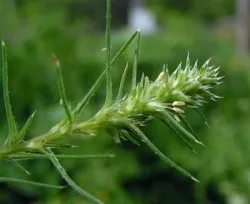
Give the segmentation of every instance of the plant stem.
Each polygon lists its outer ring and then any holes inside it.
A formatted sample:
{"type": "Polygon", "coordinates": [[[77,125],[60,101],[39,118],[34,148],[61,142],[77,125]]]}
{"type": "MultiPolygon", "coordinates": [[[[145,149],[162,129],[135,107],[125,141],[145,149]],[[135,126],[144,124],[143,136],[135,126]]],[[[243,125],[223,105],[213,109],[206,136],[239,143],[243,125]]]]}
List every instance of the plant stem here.
{"type": "Polygon", "coordinates": [[[112,79],[110,71],[111,69],[111,1],[109,0],[107,0],[106,21],[106,81],[107,85],[106,92],[106,98],[105,105],[108,106],[111,104],[112,100],[112,79]]]}

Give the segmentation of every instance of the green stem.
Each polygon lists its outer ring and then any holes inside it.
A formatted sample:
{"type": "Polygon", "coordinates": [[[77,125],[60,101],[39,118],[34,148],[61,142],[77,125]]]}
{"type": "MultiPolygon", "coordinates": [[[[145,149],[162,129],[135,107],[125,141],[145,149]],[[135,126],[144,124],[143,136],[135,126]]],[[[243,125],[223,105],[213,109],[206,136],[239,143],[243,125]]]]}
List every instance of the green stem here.
{"type": "Polygon", "coordinates": [[[13,183],[20,183],[32,185],[40,187],[53,188],[58,189],[62,189],[66,186],[60,186],[48,184],[37,182],[29,181],[21,179],[16,178],[12,178],[0,177],[0,182],[13,183]]]}
{"type": "Polygon", "coordinates": [[[52,151],[48,148],[46,150],[42,150],[42,151],[50,160],[61,175],[63,178],[68,184],[70,186],[77,192],[85,198],[90,201],[91,201],[96,204],[103,204],[103,202],[90,194],[89,193],[85,191],[74,182],[69,176],[66,172],[64,168],[61,165],[57,158],[52,151]]]}
{"type": "Polygon", "coordinates": [[[111,67],[111,0],[107,0],[106,5],[107,3],[106,18],[106,56],[106,79],[107,83],[106,92],[106,96],[105,105],[108,106],[111,104],[112,100],[112,79],[110,71],[111,67]]]}

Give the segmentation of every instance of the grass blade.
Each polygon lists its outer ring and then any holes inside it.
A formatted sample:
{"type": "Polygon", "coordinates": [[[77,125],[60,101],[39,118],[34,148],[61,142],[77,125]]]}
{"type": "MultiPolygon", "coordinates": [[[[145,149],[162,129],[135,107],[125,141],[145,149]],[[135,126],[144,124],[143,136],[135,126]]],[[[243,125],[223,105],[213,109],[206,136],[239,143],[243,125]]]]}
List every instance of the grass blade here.
{"type": "Polygon", "coordinates": [[[189,142],[189,141],[186,140],[181,134],[165,117],[157,116],[156,117],[160,120],[166,125],[177,135],[178,139],[184,143],[192,152],[197,153],[196,151],[189,142]]]}
{"type": "Polygon", "coordinates": [[[19,183],[31,185],[39,187],[44,187],[48,188],[61,189],[65,188],[65,186],[60,186],[48,184],[37,182],[29,181],[21,179],[13,178],[4,177],[0,177],[0,182],[11,183],[19,183]]]}
{"type": "Polygon", "coordinates": [[[137,42],[136,45],[134,57],[133,67],[132,80],[132,89],[136,87],[137,70],[138,62],[139,49],[140,39],[140,30],[138,30],[137,42]]]}
{"type": "Polygon", "coordinates": [[[121,55],[127,48],[132,42],[139,33],[139,31],[135,31],[130,37],[118,51],[112,59],[111,61],[111,65],[115,65],[114,64],[118,59],[121,55]]]}
{"type": "Polygon", "coordinates": [[[111,70],[111,0],[107,0],[106,3],[106,96],[105,105],[109,106],[111,104],[112,100],[112,78],[110,70],[111,70]]]}
{"type": "Polygon", "coordinates": [[[78,104],[73,113],[74,117],[78,117],[81,112],[90,100],[94,95],[99,87],[103,80],[105,75],[105,70],[99,77],[95,83],[84,97],[78,104]]]}
{"type": "Polygon", "coordinates": [[[126,139],[133,143],[134,144],[138,146],[140,146],[140,143],[133,138],[132,139],[132,135],[131,137],[130,135],[127,131],[123,131],[121,132],[122,134],[125,138],[126,139]]]}
{"type": "Polygon", "coordinates": [[[33,112],[33,113],[28,119],[21,130],[20,131],[16,139],[16,141],[21,141],[24,137],[26,134],[29,127],[30,127],[35,115],[36,111],[33,112]]]}
{"type": "Polygon", "coordinates": [[[50,160],[53,164],[57,170],[61,175],[63,178],[68,184],[70,186],[77,192],[81,195],[88,200],[93,202],[94,203],[98,204],[102,204],[104,203],[97,198],[93,196],[84,190],[73,181],[68,175],[65,170],[61,165],[57,158],[52,151],[48,148],[47,147],[45,152],[45,149],[43,152],[50,160]]]}
{"type": "Polygon", "coordinates": [[[165,117],[170,121],[175,128],[188,138],[192,140],[198,144],[205,146],[204,145],[204,144],[197,139],[194,135],[189,132],[181,125],[174,119],[172,118],[170,114],[165,111],[161,113],[165,117]]]}
{"type": "Polygon", "coordinates": [[[65,144],[55,143],[47,143],[43,146],[46,147],[48,147],[52,149],[53,148],[76,148],[79,146],[69,144],[65,144]]]}
{"type": "Polygon", "coordinates": [[[58,87],[60,92],[60,96],[62,101],[65,112],[71,125],[72,125],[73,121],[73,118],[68,101],[66,97],[65,87],[64,84],[61,68],[60,63],[56,56],[54,56],[55,61],[56,71],[58,83],[58,87]]]}
{"type": "Polygon", "coordinates": [[[8,125],[9,129],[9,133],[8,137],[5,142],[5,144],[7,144],[11,143],[14,139],[14,138],[17,133],[17,128],[15,120],[12,112],[9,95],[8,80],[8,71],[7,54],[6,47],[4,41],[2,41],[1,44],[2,61],[3,77],[3,95],[5,108],[7,120],[8,125]]]}
{"type": "Polygon", "coordinates": [[[15,160],[9,157],[8,156],[8,160],[14,164],[16,166],[25,172],[26,174],[31,175],[31,173],[25,169],[22,165],[15,160]]]}
{"type": "Polygon", "coordinates": [[[136,126],[132,124],[129,124],[129,128],[138,136],[139,136],[142,141],[157,155],[165,162],[169,164],[169,165],[177,170],[182,174],[188,177],[197,182],[200,182],[189,173],[174,162],[166,156],[152,143],[140,129],[136,126]]]}
{"type": "MultiPolygon", "coordinates": [[[[67,159],[90,159],[109,158],[113,158],[116,156],[113,154],[107,154],[85,155],[76,155],[62,154],[58,154],[54,156],[58,157],[56,158],[67,159]]],[[[21,153],[19,154],[15,154],[11,155],[11,158],[18,160],[23,159],[45,159],[49,158],[47,156],[43,154],[33,153],[21,153]]]]}
{"type": "Polygon", "coordinates": [[[186,119],[185,120],[184,116],[180,115],[180,119],[189,131],[197,138],[198,138],[198,136],[193,129],[186,119]]]}
{"type": "Polygon", "coordinates": [[[209,128],[209,126],[205,116],[204,115],[199,109],[200,108],[194,107],[194,110],[196,110],[200,116],[201,116],[204,121],[205,125],[209,128]]]}
{"type": "MultiPolygon", "coordinates": [[[[103,81],[105,76],[106,70],[107,69],[105,69],[94,84],[88,92],[80,102],[77,106],[74,111],[74,117],[77,117],[81,113],[85,106],[90,100],[96,92],[100,85],[103,81]]],[[[124,44],[115,55],[112,59],[111,62],[111,66],[116,62],[121,55],[127,48],[135,38],[137,36],[138,32],[139,31],[135,31],[131,36],[124,44]]]]}
{"type": "Polygon", "coordinates": [[[118,101],[122,96],[124,88],[126,77],[128,69],[128,63],[127,63],[122,76],[120,84],[118,93],[116,101],[118,101]]]}

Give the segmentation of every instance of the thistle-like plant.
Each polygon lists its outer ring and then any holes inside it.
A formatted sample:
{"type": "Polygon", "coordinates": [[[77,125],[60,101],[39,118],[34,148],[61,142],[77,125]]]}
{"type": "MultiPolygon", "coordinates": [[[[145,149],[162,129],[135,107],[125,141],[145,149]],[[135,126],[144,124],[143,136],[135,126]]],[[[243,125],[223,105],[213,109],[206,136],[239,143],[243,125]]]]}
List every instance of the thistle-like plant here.
{"type": "MultiPolygon", "coordinates": [[[[166,65],[156,79],[152,81],[146,76],[143,75],[137,83],[137,68],[140,38],[140,31],[135,31],[128,40],[112,58],[111,53],[111,37],[110,33],[111,15],[111,1],[107,0],[106,29],[106,68],[89,91],[73,110],[70,105],[65,93],[65,89],[59,61],[54,55],[55,66],[60,94],[60,103],[63,107],[65,111],[65,117],[56,125],[47,132],[39,136],[34,137],[28,141],[24,139],[25,135],[31,124],[36,112],[31,115],[23,127],[19,130],[15,121],[10,104],[8,85],[8,73],[6,47],[4,42],[1,43],[3,78],[3,86],[4,102],[9,130],[9,134],[0,149],[0,160],[5,160],[9,161],[28,172],[17,162],[22,159],[27,159],[48,158],[53,164],[57,170],[68,184],[85,198],[95,203],[104,203],[97,198],[93,196],[78,186],[68,175],[65,170],[61,165],[58,158],[70,158],[75,159],[89,157],[111,157],[114,155],[55,155],[52,150],[54,147],[73,147],[70,145],[64,145],[56,143],[57,138],[68,137],[78,134],[87,135],[97,135],[104,132],[110,133],[110,134],[118,144],[123,140],[128,140],[137,145],[144,143],[160,158],[186,176],[197,181],[193,176],[171,160],[158,149],[147,137],[140,128],[147,124],[147,120],[158,119],[168,126],[184,144],[194,151],[192,143],[202,144],[196,136],[194,131],[186,120],[184,109],[189,108],[197,110],[201,106],[209,99],[215,100],[219,97],[212,93],[211,90],[214,86],[220,84],[221,77],[218,76],[219,69],[209,65],[209,59],[199,69],[197,61],[194,65],[191,65],[188,55],[184,67],[180,64],[174,72],[170,74],[166,65]],[[126,77],[128,70],[128,64],[126,65],[122,76],[118,93],[116,99],[113,95],[111,69],[114,64],[121,55],[134,40],[136,41],[132,74],[131,90],[126,94],[123,93],[126,77]],[[106,77],[106,98],[103,106],[94,116],[86,121],[79,120],[79,116],[84,113],[84,108],[93,96],[106,77]]],[[[62,186],[56,186],[48,184],[26,181],[21,179],[0,177],[0,181],[5,182],[19,182],[47,187],[62,188],[62,186]]]]}

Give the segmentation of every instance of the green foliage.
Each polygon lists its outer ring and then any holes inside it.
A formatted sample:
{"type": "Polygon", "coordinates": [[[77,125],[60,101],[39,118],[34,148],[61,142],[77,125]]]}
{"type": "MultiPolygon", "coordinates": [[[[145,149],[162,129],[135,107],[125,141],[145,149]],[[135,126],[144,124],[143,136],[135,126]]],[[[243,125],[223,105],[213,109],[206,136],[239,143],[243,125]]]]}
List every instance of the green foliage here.
{"type": "Polygon", "coordinates": [[[12,143],[16,144],[14,143],[18,142],[16,138],[18,133],[17,134],[17,129],[16,124],[12,111],[9,97],[8,80],[8,71],[7,56],[5,44],[2,40],[1,44],[1,48],[2,58],[1,58],[3,73],[3,85],[4,101],[7,119],[7,121],[9,129],[9,134],[7,139],[5,143],[5,145],[11,145],[12,143]]]}
{"type": "MultiPolygon", "coordinates": [[[[207,118],[209,128],[204,127],[204,121],[200,119],[199,114],[191,113],[185,108],[185,113],[188,117],[188,121],[206,147],[197,147],[184,137],[199,154],[195,155],[183,146],[176,138],[177,134],[154,120],[149,122],[148,126],[142,127],[143,131],[158,148],[202,182],[197,185],[175,172],[169,170],[168,166],[154,157],[143,146],[139,148],[133,147],[125,140],[118,146],[114,145],[112,138],[103,133],[97,137],[90,136],[85,138],[77,137],[68,137],[58,141],[62,144],[77,144],[81,148],[59,148],[53,149],[57,157],[64,156],[83,156],[96,154],[100,155],[107,152],[114,153],[118,156],[112,159],[70,159],[60,160],[70,176],[81,186],[107,203],[163,203],[167,196],[170,203],[223,203],[233,201],[236,197],[249,202],[249,182],[247,178],[249,166],[249,129],[250,112],[249,105],[249,59],[236,56],[234,46],[223,36],[219,38],[201,22],[184,15],[177,15],[170,12],[161,12],[162,31],[153,36],[142,36],[140,44],[140,55],[138,63],[138,77],[143,72],[151,79],[156,79],[163,64],[168,63],[168,68],[171,74],[179,62],[185,58],[189,50],[191,61],[198,58],[200,62],[206,61],[207,57],[212,57],[214,63],[220,65],[224,83],[217,88],[216,93],[224,98],[217,103],[206,104],[201,110],[207,118]],[[213,200],[210,196],[212,190],[213,200]]],[[[78,19],[78,22],[69,22],[67,18],[68,7],[56,6],[45,7],[42,2],[32,2],[28,1],[20,7],[10,7],[11,1],[5,1],[1,11],[6,17],[1,31],[8,45],[9,80],[11,103],[16,122],[23,125],[34,110],[39,109],[25,138],[29,139],[35,135],[39,135],[51,128],[51,124],[57,124],[64,116],[63,108],[58,105],[59,94],[51,58],[52,53],[56,53],[62,64],[67,97],[71,102],[72,107],[78,103],[79,98],[84,98],[104,68],[105,56],[101,50],[105,46],[103,42],[103,36],[94,35],[86,29],[87,19],[78,19]]],[[[32,202],[49,203],[62,203],[66,202],[78,203],[82,202],[82,198],[67,188],[61,191],[22,185],[10,182],[7,187],[1,183],[0,202],[21,203],[24,196],[32,202]]],[[[32,157],[26,163],[21,154],[12,156],[27,168],[32,175],[25,174],[10,163],[1,163],[0,175],[6,177],[19,178],[58,185],[62,185],[61,177],[56,171],[52,171],[49,162],[44,159],[33,161],[32,157]]],[[[119,86],[123,66],[128,62],[128,73],[126,79],[131,81],[131,73],[134,56],[134,47],[127,48],[112,67],[114,93],[119,86]]],[[[84,105],[84,112],[77,117],[79,121],[90,118],[102,104],[105,97],[103,88],[96,90],[91,97],[91,102],[84,105]]],[[[128,32],[120,33],[113,31],[112,46],[112,52],[117,51],[129,37],[128,32]]],[[[6,121],[2,116],[0,128],[2,144],[8,131],[6,121]]],[[[126,82],[123,93],[129,93],[130,88],[126,82]]],[[[0,113],[4,116],[4,111],[0,108],[0,113]]],[[[101,77],[102,82],[105,77],[105,73],[101,77]]],[[[0,107],[4,107],[2,99],[0,107]]],[[[192,131],[185,125],[186,130],[192,131]]]]}
{"type": "Polygon", "coordinates": [[[180,0],[152,0],[148,3],[158,15],[162,17],[166,14],[164,13],[173,12],[184,13],[187,15],[191,15],[200,19],[206,22],[213,22],[221,18],[234,15],[235,10],[236,8],[236,4],[234,0],[214,0],[203,2],[199,0],[187,0],[184,2],[180,0]]]}
{"type": "MultiPolygon", "coordinates": [[[[8,75],[7,60],[5,48],[5,44],[2,42],[3,81],[4,99],[7,118],[10,133],[0,151],[0,160],[9,160],[27,173],[30,174],[27,170],[12,157],[12,154],[20,153],[39,152],[44,154],[48,157],[67,184],[86,199],[94,203],[103,203],[102,201],[88,193],[76,184],[69,176],[64,169],[51,149],[56,147],[59,148],[64,147],[53,143],[54,140],[64,137],[76,134],[93,135],[104,132],[119,134],[117,138],[124,137],[136,143],[136,139],[132,139],[133,134],[147,144],[150,149],[164,161],[185,175],[196,181],[194,177],[176,164],[163,154],[146,136],[140,129],[148,119],[157,115],[161,118],[168,118],[165,122],[173,127],[179,132],[178,134],[185,136],[199,144],[202,144],[189,132],[177,122],[170,114],[182,115],[184,111],[178,107],[187,104],[190,108],[200,106],[209,98],[214,99],[218,97],[209,91],[213,86],[220,83],[220,77],[217,77],[219,70],[208,66],[208,61],[198,71],[197,67],[197,62],[192,69],[188,56],[184,70],[179,66],[172,75],[169,75],[166,68],[154,82],[150,82],[149,78],[142,76],[141,81],[136,85],[136,81],[140,35],[138,30],[133,67],[132,83],[131,93],[124,97],[121,94],[121,90],[117,93],[121,95],[114,104],[113,101],[111,67],[112,63],[111,56],[111,1],[107,0],[106,23],[106,67],[105,71],[106,75],[106,97],[105,104],[95,116],[85,121],[76,123],[75,113],[80,113],[82,108],[86,102],[94,94],[97,89],[92,87],[88,96],[75,112],[72,111],[67,100],[60,64],[59,60],[55,57],[55,63],[61,102],[64,108],[67,117],[45,134],[35,137],[30,140],[22,141],[25,134],[33,119],[34,113],[27,121],[20,133],[17,132],[16,124],[12,113],[9,96],[8,83],[8,75]],[[168,104],[172,104],[172,109],[168,104]]],[[[9,181],[22,182],[24,179],[10,179],[9,181]]],[[[25,181],[24,183],[34,184],[34,182],[25,181]]],[[[122,88],[125,81],[124,78],[120,87],[122,88]]],[[[94,87],[99,85],[98,81],[94,87]]]]}

